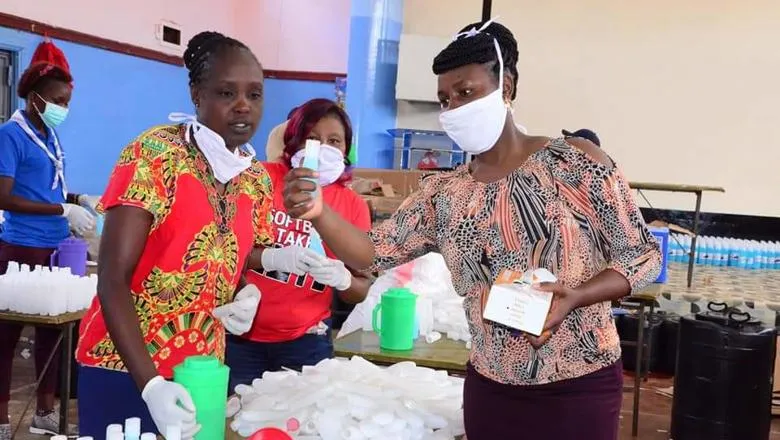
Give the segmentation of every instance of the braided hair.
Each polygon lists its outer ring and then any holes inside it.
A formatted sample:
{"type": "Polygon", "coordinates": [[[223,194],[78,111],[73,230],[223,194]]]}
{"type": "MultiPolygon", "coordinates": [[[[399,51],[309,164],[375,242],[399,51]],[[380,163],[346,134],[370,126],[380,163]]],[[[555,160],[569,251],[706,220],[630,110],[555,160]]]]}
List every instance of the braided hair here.
{"type": "Polygon", "coordinates": [[[184,63],[189,72],[189,82],[190,86],[194,86],[198,85],[207,79],[213,66],[215,58],[228,49],[246,50],[257,60],[253,53],[244,43],[224,35],[218,32],[208,31],[204,31],[194,36],[189,42],[183,56],[184,63]]]}
{"type": "MultiPolygon", "coordinates": [[[[498,23],[492,22],[482,31],[472,36],[461,35],[440,52],[434,59],[432,67],[434,74],[438,75],[469,64],[483,64],[493,62],[492,71],[497,80],[500,73],[500,69],[493,40],[495,39],[498,43],[503,61],[505,72],[509,73],[512,79],[513,86],[511,100],[515,100],[518,77],[517,67],[518,57],[517,41],[509,29],[498,23]]],[[[461,30],[459,34],[479,29],[487,22],[483,21],[468,25],[461,30]]]]}

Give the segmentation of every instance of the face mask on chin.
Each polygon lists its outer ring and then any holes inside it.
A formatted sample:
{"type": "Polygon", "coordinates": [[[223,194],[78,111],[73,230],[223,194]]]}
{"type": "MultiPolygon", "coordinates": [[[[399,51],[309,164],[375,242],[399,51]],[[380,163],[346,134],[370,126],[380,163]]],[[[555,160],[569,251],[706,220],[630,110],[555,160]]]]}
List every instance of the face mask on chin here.
{"type": "MultiPolygon", "coordinates": [[[[319,161],[318,165],[319,183],[322,186],[326,186],[335,182],[344,172],[346,167],[343,153],[338,148],[325,144],[321,144],[319,151],[319,161]]],[[[291,161],[291,166],[295,168],[299,167],[303,161],[305,154],[305,150],[301,149],[292,156],[291,161]]]]}
{"type": "Polygon", "coordinates": [[[168,118],[173,122],[186,122],[186,141],[191,142],[190,136],[194,136],[195,143],[208,162],[214,176],[220,183],[225,184],[250,167],[255,154],[254,148],[248,143],[232,151],[228,150],[224,139],[217,133],[197,121],[195,116],[179,113],[171,113],[168,118]]]}
{"type": "MultiPolygon", "coordinates": [[[[499,139],[506,123],[508,108],[503,99],[504,71],[503,60],[497,40],[493,39],[499,65],[499,81],[498,88],[490,94],[454,109],[442,112],[439,116],[440,124],[448,136],[464,151],[471,154],[481,154],[491,149],[499,139]]],[[[491,23],[487,22],[481,29],[473,34],[480,32],[491,23]]]]}

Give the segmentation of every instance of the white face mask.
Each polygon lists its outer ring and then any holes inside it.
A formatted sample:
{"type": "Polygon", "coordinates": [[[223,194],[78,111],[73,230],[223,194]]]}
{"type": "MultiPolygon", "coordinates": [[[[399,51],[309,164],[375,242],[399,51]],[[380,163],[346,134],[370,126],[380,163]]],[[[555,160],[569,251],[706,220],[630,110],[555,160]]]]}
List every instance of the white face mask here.
{"type": "Polygon", "coordinates": [[[191,142],[190,135],[193,134],[195,142],[209,164],[215,177],[220,183],[225,184],[250,167],[255,154],[253,147],[247,143],[232,152],[227,149],[224,139],[218,134],[204,125],[198,122],[195,116],[179,113],[171,113],[168,118],[173,122],[186,122],[186,142],[191,142]],[[244,151],[247,155],[242,155],[240,150],[244,151]]]}
{"type": "MultiPolygon", "coordinates": [[[[494,44],[497,54],[499,66],[499,81],[498,88],[488,95],[461,106],[455,109],[442,112],[439,116],[440,124],[448,136],[464,151],[471,154],[479,154],[490,150],[498,140],[505,126],[508,109],[503,99],[503,88],[504,66],[498,42],[494,39],[494,44]]],[[[488,21],[480,30],[465,33],[467,38],[484,30],[492,21],[488,21]]]]}
{"type": "MultiPolygon", "coordinates": [[[[319,165],[318,163],[319,183],[322,187],[333,183],[343,174],[345,169],[344,156],[342,152],[338,148],[325,144],[321,144],[319,150],[319,165]]],[[[294,169],[300,166],[305,156],[305,149],[301,149],[292,156],[291,161],[291,165],[294,169]]]]}

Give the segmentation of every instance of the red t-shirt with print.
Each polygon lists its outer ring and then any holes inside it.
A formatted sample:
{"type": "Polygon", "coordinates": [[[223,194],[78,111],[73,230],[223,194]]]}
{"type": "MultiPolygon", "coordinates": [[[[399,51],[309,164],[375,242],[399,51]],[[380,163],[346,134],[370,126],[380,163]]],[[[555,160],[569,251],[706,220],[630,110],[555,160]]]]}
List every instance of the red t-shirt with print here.
{"type": "MultiPolygon", "coordinates": [[[[315,282],[310,275],[299,276],[292,274],[277,272],[264,273],[249,271],[246,275],[247,282],[256,285],[262,293],[262,299],[252,329],[244,337],[257,342],[281,342],[293,340],[305,334],[308,329],[330,316],[333,296],[333,289],[315,282]]],[[[312,225],[310,221],[291,218],[286,212],[283,203],[283,180],[290,168],[284,164],[276,163],[264,163],[271,179],[274,190],[272,217],[276,232],[274,239],[276,247],[284,247],[292,245],[307,246],[312,225]]],[[[322,188],[323,201],[333,210],[361,230],[368,231],[372,225],[367,203],[355,192],[340,184],[332,184],[322,188]]],[[[335,257],[325,245],[326,255],[331,258],[335,257]]]]}

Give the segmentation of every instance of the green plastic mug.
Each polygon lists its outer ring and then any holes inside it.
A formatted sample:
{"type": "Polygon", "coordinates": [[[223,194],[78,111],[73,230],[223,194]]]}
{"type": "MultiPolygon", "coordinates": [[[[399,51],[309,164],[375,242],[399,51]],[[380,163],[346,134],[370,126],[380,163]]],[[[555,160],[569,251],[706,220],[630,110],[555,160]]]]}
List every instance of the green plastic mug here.
{"type": "Polygon", "coordinates": [[[192,356],[187,358],[180,364],[174,367],[174,382],[181,384],[189,391],[196,409],[196,422],[201,425],[201,430],[195,435],[194,440],[225,440],[225,419],[227,400],[229,372],[229,368],[213,356],[192,356]]]}
{"type": "Polygon", "coordinates": [[[380,348],[395,351],[405,351],[412,350],[414,345],[414,338],[416,311],[416,295],[406,288],[393,288],[386,291],[382,296],[380,301],[375,307],[372,314],[372,329],[379,335],[380,348]],[[381,315],[381,326],[377,324],[381,315]]]}

